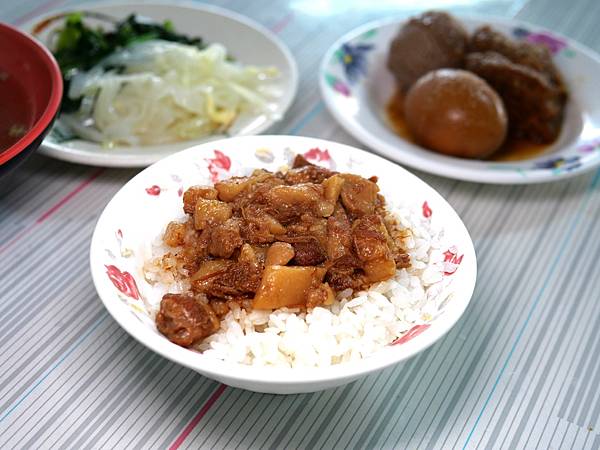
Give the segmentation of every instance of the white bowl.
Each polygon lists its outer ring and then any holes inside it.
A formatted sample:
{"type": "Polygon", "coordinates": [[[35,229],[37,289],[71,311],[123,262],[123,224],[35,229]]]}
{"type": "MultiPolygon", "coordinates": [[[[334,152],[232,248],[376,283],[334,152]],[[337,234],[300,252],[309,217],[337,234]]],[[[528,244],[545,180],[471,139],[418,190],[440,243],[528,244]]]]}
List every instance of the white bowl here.
{"type": "MultiPolygon", "coordinates": [[[[229,136],[255,135],[263,132],[283,117],[295,97],[298,81],[298,73],[295,61],[289,50],[276,35],[261,25],[237,13],[213,6],[187,2],[143,3],[110,3],[80,4],[47,13],[30,21],[21,28],[31,33],[48,19],[62,13],[72,11],[85,11],[99,13],[118,19],[122,19],[133,13],[160,21],[170,20],[178,32],[194,37],[202,37],[206,43],[222,43],[236,60],[248,65],[275,66],[280,72],[280,76],[273,84],[282,94],[271,102],[272,115],[247,113],[237,118],[227,132],[229,136]]],[[[108,149],[97,143],[78,138],[69,134],[68,129],[60,127],[68,133],[59,132],[60,114],[56,125],[41,146],[41,152],[49,156],[75,163],[113,167],[145,167],[168,155],[202,142],[224,138],[222,134],[188,141],[159,145],[135,146],[119,146],[108,149]]],[[[56,21],[34,35],[47,44],[57,27],[61,27],[65,19],[56,21]]],[[[83,18],[86,24],[106,27],[106,23],[92,18],[83,18]]]]}
{"type": "Polygon", "coordinates": [[[342,127],[357,139],[385,157],[414,168],[449,178],[486,183],[517,184],[555,181],[586,172],[600,166],[600,98],[595,93],[600,82],[600,55],[577,43],[548,30],[516,20],[482,16],[462,17],[457,17],[470,33],[485,23],[513,38],[546,43],[552,50],[554,61],[565,79],[569,93],[561,134],[544,152],[528,159],[508,162],[473,160],[442,155],[419,146],[399,136],[393,129],[386,116],[386,106],[396,89],[393,77],[385,65],[391,41],[407,18],[389,18],[371,22],[349,32],[332,45],[322,60],[320,78],[321,93],[329,110],[342,127]]]}
{"type": "Polygon", "coordinates": [[[278,393],[312,392],[348,383],[360,377],[407,359],[430,346],[444,335],[458,320],[469,303],[476,281],[476,256],[468,231],[452,207],[431,187],[404,169],[379,157],[352,147],[325,140],[293,136],[256,136],[232,138],[200,145],[170,156],[144,170],[125,185],[108,204],[98,221],[91,243],[90,261],[93,280],[102,301],[115,320],[130,334],[147,347],[169,359],[229,385],[259,392],[278,393]],[[308,156],[326,156],[320,161],[339,171],[353,172],[366,176],[377,175],[382,193],[390,202],[421,205],[427,202],[427,212],[433,226],[443,228],[446,242],[463,255],[457,269],[449,278],[445,293],[447,299],[427,325],[416,327],[401,345],[391,345],[360,361],[339,364],[323,368],[288,369],[251,366],[222,362],[173,344],[158,332],[142,300],[152,296],[153,287],[145,281],[142,269],[148,246],[162,231],[168,222],[182,213],[181,191],[191,185],[211,183],[214,179],[249,173],[253,168],[265,168],[273,171],[290,162],[296,153],[304,153],[316,147],[328,153],[313,151],[308,156]]]}

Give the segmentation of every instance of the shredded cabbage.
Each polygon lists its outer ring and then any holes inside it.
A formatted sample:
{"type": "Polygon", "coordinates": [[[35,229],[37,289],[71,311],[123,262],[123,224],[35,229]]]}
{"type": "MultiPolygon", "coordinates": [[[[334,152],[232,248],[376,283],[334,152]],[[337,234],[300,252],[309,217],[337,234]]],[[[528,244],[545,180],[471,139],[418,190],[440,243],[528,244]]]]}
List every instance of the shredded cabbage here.
{"type": "Polygon", "coordinates": [[[82,97],[81,106],[76,113],[62,115],[62,119],[80,136],[110,146],[118,144],[140,145],[155,144],[194,139],[208,135],[225,132],[242,112],[250,112],[274,116],[273,100],[280,94],[272,82],[279,74],[276,68],[268,67],[245,66],[228,60],[226,48],[219,44],[212,44],[203,50],[188,45],[158,40],[153,40],[132,45],[109,56],[88,71],[76,74],[71,80],[68,96],[73,99],[82,97]]]}

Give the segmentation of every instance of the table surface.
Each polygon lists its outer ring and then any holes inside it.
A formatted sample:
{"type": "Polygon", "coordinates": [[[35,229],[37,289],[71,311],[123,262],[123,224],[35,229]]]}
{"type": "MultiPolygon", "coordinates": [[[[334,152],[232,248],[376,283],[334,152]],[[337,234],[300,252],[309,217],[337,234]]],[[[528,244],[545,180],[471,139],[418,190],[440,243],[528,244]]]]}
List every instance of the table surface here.
{"type": "MultiPolygon", "coordinates": [[[[465,315],[444,339],[412,359],[348,385],[314,394],[279,396],[254,393],[224,386],[154,354],[128,336],[106,312],[93,286],[88,267],[88,249],[94,225],[105,204],[136,171],[97,168],[68,164],[35,154],[0,194],[0,287],[0,448],[263,448],[304,448],[325,447],[438,449],[443,448],[600,448],[600,298],[600,266],[600,170],[566,181],[534,186],[493,186],[454,181],[417,172],[453,205],[471,232],[477,252],[480,270],[475,294],[465,315]]],[[[282,2],[227,0],[218,4],[249,16],[277,33],[296,57],[301,74],[298,96],[285,119],[270,132],[314,136],[361,146],[337,125],[324,107],[317,88],[317,67],[326,49],[339,35],[371,19],[418,12],[408,1],[331,0],[327,2],[292,0],[282,2]]],[[[558,0],[503,1],[433,0],[426,5],[462,13],[479,12],[517,18],[548,27],[600,52],[600,2],[596,0],[569,2],[558,0]]],[[[58,0],[0,1],[0,20],[18,24],[50,9],[78,3],[58,0]]]]}

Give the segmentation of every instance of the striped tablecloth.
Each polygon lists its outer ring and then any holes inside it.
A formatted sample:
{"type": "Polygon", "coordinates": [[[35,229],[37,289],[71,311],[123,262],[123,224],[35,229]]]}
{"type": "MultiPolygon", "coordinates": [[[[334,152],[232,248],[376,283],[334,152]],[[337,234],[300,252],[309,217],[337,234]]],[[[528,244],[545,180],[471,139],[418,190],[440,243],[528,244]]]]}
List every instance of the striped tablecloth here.
{"type": "MultiPolygon", "coordinates": [[[[224,386],[161,358],[130,338],[105,311],[95,292],[88,269],[88,247],[95,223],[104,205],[136,171],[85,167],[33,156],[0,195],[0,448],[328,448],[332,447],[426,449],[457,448],[558,449],[600,447],[600,171],[567,181],[537,186],[490,186],[460,182],[417,173],[443,194],[463,218],[475,242],[480,269],[477,287],[471,305],[455,328],[436,345],[408,361],[338,389],[303,395],[279,396],[253,393],[224,386]]],[[[373,18],[416,12],[405,0],[310,1],[224,0],[218,4],[249,16],[276,32],[296,56],[301,73],[299,94],[286,119],[271,132],[308,135],[359,145],[334,122],[319,98],[316,69],[325,50],[339,35],[373,18]]],[[[600,52],[600,2],[596,0],[569,2],[558,0],[503,1],[433,0],[426,7],[446,8],[456,12],[482,12],[519,18],[559,31],[600,52]]],[[[58,0],[3,0],[0,4],[0,19],[18,25],[35,15],[70,2],[58,0]]]]}

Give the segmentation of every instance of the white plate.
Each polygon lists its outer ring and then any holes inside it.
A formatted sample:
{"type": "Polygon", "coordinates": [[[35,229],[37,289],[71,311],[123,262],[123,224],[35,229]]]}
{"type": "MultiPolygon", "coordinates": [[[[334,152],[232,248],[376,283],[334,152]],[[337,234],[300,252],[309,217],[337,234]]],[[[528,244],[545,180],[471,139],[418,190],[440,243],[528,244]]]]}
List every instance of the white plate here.
{"type": "MultiPolygon", "coordinates": [[[[236,60],[246,64],[277,67],[281,74],[276,86],[281,92],[281,96],[275,102],[274,107],[275,115],[281,118],[292,103],[297,89],[298,75],[296,64],[290,52],[274,34],[259,24],[234,12],[211,6],[176,2],[176,3],[150,4],[146,3],[112,4],[105,3],[88,5],[84,4],[49,13],[28,22],[21,28],[31,33],[35,26],[48,18],[64,12],[81,10],[99,12],[120,19],[135,13],[160,21],[171,20],[177,32],[201,37],[208,43],[222,43],[236,60]]],[[[58,132],[56,126],[42,144],[41,151],[47,155],[68,161],[85,164],[115,167],[144,167],[166,156],[195,144],[225,137],[221,135],[177,143],[141,147],[123,146],[107,149],[96,143],[79,139],[67,139],[58,132]]],[[[228,132],[230,136],[259,134],[273,124],[275,120],[265,115],[238,117],[228,132]]],[[[46,43],[51,30],[62,24],[62,21],[57,21],[37,36],[46,43]]],[[[86,23],[96,24],[95,20],[86,19],[86,23]]],[[[98,25],[106,24],[98,21],[98,25]]]]}
{"type": "Polygon", "coordinates": [[[476,259],[472,241],[464,225],[452,207],[431,187],[399,166],[370,153],[348,146],[323,140],[293,136],[255,136],[232,138],[200,145],[170,156],[144,170],[125,185],[112,199],[99,218],[91,243],[90,262],[94,283],[102,301],[115,320],[131,335],[149,348],[171,360],[195,370],[204,375],[233,386],[261,392],[280,393],[312,392],[343,384],[408,358],[430,346],[444,335],[462,315],[470,300],[476,280],[476,259]],[[311,369],[290,369],[257,367],[223,362],[173,344],[157,331],[145,303],[160,301],[160,291],[145,281],[142,270],[149,246],[161,233],[168,222],[181,214],[181,192],[191,185],[206,184],[235,175],[247,175],[255,168],[264,168],[273,171],[285,164],[290,164],[296,153],[301,153],[311,160],[340,171],[354,172],[366,176],[377,174],[381,190],[388,200],[398,205],[415,205],[434,228],[444,230],[444,240],[456,270],[445,275],[443,300],[430,323],[414,326],[401,345],[388,346],[364,360],[311,369]]]}
{"type": "Polygon", "coordinates": [[[405,140],[394,132],[386,120],[385,107],[394,90],[394,80],[385,65],[390,42],[406,19],[389,19],[372,22],[350,32],[338,40],[326,53],[321,66],[320,81],[321,92],[327,106],[338,122],[353,136],[379,153],[395,161],[424,171],[451,178],[488,183],[518,184],[552,181],[582,173],[600,165],[600,98],[596,93],[600,80],[600,56],[577,43],[538,27],[517,21],[488,17],[458,17],[469,32],[484,24],[489,24],[509,37],[546,42],[553,50],[554,60],[565,79],[570,95],[560,138],[542,154],[532,159],[510,162],[498,162],[469,160],[441,155],[425,149],[405,140]],[[348,77],[348,70],[357,72],[356,78],[351,81],[348,77]]]}

